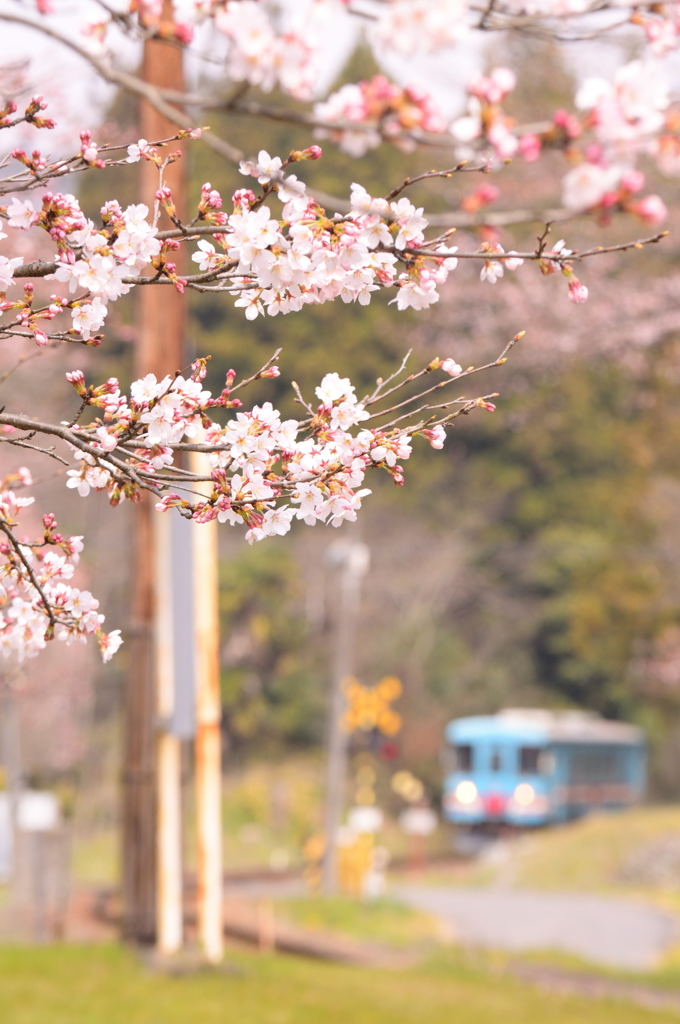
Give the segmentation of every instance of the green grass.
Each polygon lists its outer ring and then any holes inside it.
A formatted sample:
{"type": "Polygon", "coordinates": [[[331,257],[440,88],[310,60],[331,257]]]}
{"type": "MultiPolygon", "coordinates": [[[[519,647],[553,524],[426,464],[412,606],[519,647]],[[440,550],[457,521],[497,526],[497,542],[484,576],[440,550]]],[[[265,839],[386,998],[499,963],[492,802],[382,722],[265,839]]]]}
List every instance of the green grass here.
{"type": "Polygon", "coordinates": [[[680,831],[680,807],[642,807],[623,812],[589,817],[581,821],[533,835],[521,841],[514,859],[513,884],[531,887],[586,890],[613,889],[635,891],[621,880],[620,873],[628,858],[639,848],[652,841],[680,831]]]}
{"type": "Polygon", "coordinates": [[[74,880],[78,883],[89,885],[113,885],[118,881],[119,873],[120,839],[113,826],[93,831],[90,835],[77,837],[72,844],[71,867],[74,880]]]}
{"type": "Polygon", "coordinates": [[[337,932],[359,940],[401,947],[416,945],[432,944],[438,940],[440,933],[439,925],[430,915],[413,910],[386,897],[369,903],[342,897],[309,896],[297,899],[277,900],[275,906],[284,918],[306,928],[337,932]]]}
{"type": "Polygon", "coordinates": [[[115,947],[64,946],[48,948],[0,948],[0,1020],[5,1024],[220,1024],[234,1020],[248,1024],[402,1024],[443,1024],[449,1020],[462,1024],[525,1024],[530,1020],[546,1024],[613,1024],[660,1024],[678,1020],[677,1013],[647,1011],[618,1002],[590,1000],[540,992],[495,970],[492,959],[467,958],[458,953],[441,953],[425,965],[396,972],[325,964],[280,956],[237,953],[229,954],[230,972],[168,977],[148,971],[128,953],[115,947]]]}

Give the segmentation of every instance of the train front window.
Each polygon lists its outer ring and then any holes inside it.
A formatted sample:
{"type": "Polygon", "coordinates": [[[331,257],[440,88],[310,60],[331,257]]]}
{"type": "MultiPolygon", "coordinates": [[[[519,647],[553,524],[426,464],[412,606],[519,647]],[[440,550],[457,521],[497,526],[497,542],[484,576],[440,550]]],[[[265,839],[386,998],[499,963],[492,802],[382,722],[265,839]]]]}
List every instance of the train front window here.
{"type": "Polygon", "coordinates": [[[471,745],[467,744],[458,744],[453,747],[454,757],[454,770],[461,772],[468,772],[472,770],[473,756],[473,749],[471,745]]]}
{"type": "Polygon", "coordinates": [[[519,748],[519,775],[535,775],[540,773],[541,748],[532,746],[523,746],[519,748]]]}

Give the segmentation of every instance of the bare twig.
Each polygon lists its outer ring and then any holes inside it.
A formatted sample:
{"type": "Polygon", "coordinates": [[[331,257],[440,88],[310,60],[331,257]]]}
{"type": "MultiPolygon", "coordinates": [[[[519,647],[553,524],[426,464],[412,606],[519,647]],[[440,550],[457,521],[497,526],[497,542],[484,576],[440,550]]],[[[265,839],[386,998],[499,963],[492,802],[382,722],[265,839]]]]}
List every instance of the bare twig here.
{"type": "Polygon", "coordinates": [[[384,198],[388,201],[392,200],[407,188],[421,181],[434,178],[443,178],[450,179],[456,174],[465,172],[472,173],[489,173],[491,169],[490,165],[486,162],[476,165],[470,165],[468,161],[462,161],[450,168],[445,170],[432,170],[416,175],[408,177],[398,186],[391,190],[384,198]]]}

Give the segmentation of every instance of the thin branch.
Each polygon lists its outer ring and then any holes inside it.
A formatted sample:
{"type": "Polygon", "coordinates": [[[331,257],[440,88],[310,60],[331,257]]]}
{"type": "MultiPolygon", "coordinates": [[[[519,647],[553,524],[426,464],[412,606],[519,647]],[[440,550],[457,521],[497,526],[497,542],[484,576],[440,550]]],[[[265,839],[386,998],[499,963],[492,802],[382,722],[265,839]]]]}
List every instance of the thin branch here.
{"type": "Polygon", "coordinates": [[[264,373],[274,364],[279,357],[283,349],[279,347],[253,375],[240,381],[230,389],[232,394],[237,391],[248,385],[254,381],[261,378],[264,373]]]}
{"type": "MultiPolygon", "coordinates": [[[[605,254],[633,249],[641,249],[648,245],[656,244],[669,236],[669,232],[665,230],[655,235],[623,243],[606,246],[597,246],[588,250],[570,250],[568,254],[542,251],[513,251],[498,253],[491,251],[464,252],[458,251],[454,254],[457,259],[497,261],[501,262],[519,258],[526,261],[549,261],[559,264],[563,264],[605,254]]],[[[444,258],[446,254],[438,253],[434,250],[429,250],[425,247],[419,248],[411,248],[407,247],[400,251],[413,256],[422,256],[444,258]]]]}
{"type": "Polygon", "coordinates": [[[412,354],[413,350],[409,349],[405,354],[398,368],[386,378],[379,378],[376,382],[376,386],[373,392],[362,399],[362,404],[366,405],[377,400],[387,386],[403,373],[412,354]]]}
{"type": "Polygon", "coordinates": [[[32,444],[25,440],[7,437],[0,437],[0,443],[7,443],[11,445],[28,449],[50,457],[69,468],[72,464],[56,453],[53,448],[44,448],[38,445],[32,444]]]}
{"type": "MultiPolygon", "coordinates": [[[[0,21],[23,25],[36,31],[60,43],[78,55],[95,69],[104,80],[120,87],[144,99],[169,120],[185,130],[194,131],[198,127],[193,120],[182,111],[164,99],[161,90],[132,74],[113,67],[106,59],[97,56],[81,45],[72,37],[64,35],[45,22],[40,22],[19,13],[0,12],[0,21]]],[[[223,139],[213,139],[207,144],[231,161],[237,162],[243,158],[243,153],[223,139]]],[[[207,143],[210,134],[204,136],[207,143]]]]}
{"type": "Polygon", "coordinates": [[[392,200],[407,188],[421,181],[434,178],[452,178],[454,174],[467,172],[470,173],[489,173],[491,169],[490,164],[486,162],[478,165],[469,165],[468,161],[465,160],[460,162],[453,167],[445,170],[433,170],[406,178],[401,184],[390,191],[384,198],[388,201],[392,200]]]}
{"type": "Polygon", "coordinates": [[[45,348],[40,348],[21,357],[17,360],[15,364],[0,374],[0,384],[4,383],[24,364],[42,356],[45,352],[45,348]]]}
{"type": "Polygon", "coordinates": [[[8,523],[4,518],[0,517],[0,529],[7,537],[16,554],[24,567],[32,585],[39,595],[42,601],[52,629],[56,626],[57,622],[55,615],[42,587],[37,578],[29,562],[23,552],[20,544],[15,537],[8,523]]]}

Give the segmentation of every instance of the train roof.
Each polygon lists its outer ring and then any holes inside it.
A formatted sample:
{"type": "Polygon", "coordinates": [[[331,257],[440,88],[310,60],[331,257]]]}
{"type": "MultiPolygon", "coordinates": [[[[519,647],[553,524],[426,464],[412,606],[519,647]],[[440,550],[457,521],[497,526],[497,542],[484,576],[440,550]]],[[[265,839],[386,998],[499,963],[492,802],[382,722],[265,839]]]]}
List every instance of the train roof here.
{"type": "Polygon", "coordinates": [[[552,742],[577,743],[643,744],[645,735],[638,727],[628,723],[606,720],[592,712],[582,711],[552,711],[540,709],[509,708],[494,715],[478,716],[455,719],[448,723],[445,733],[449,742],[463,742],[488,738],[507,739],[512,738],[529,743],[548,743],[552,742]]]}

